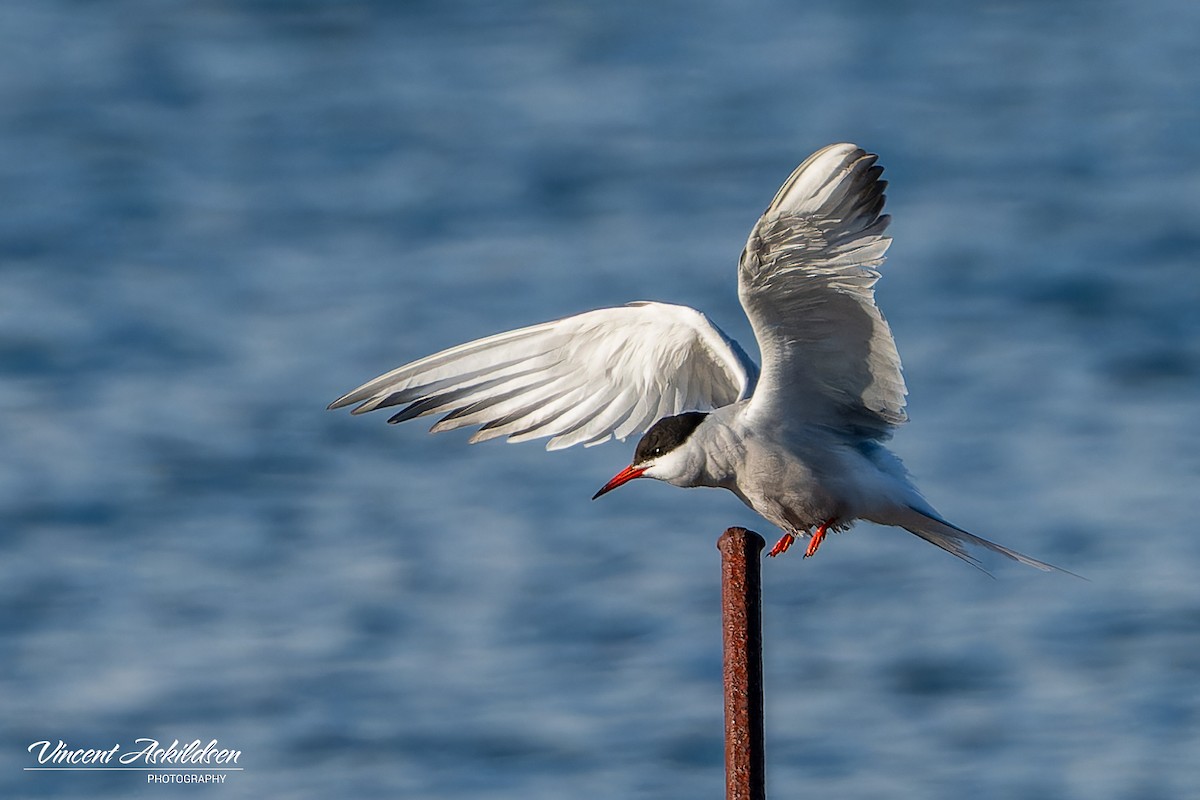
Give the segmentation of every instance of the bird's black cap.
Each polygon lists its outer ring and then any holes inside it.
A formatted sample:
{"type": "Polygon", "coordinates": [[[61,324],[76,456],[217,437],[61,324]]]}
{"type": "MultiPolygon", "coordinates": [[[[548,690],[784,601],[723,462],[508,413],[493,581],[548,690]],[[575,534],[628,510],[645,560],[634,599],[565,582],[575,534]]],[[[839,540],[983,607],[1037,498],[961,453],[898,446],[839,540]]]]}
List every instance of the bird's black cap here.
{"type": "Polygon", "coordinates": [[[633,464],[643,464],[673,450],[685,442],[706,417],[708,413],[700,412],[686,412],[681,414],[661,419],[648,429],[637,444],[633,464]]]}

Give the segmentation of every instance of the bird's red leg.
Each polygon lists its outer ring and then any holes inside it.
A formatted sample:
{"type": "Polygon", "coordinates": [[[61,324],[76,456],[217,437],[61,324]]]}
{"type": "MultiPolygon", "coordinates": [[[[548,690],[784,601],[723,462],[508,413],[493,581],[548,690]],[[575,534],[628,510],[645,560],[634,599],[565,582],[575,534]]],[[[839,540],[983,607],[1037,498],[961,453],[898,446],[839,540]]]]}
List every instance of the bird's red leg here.
{"type": "Polygon", "coordinates": [[[834,520],[827,520],[819,525],[812,535],[808,546],[804,556],[806,558],[813,556],[818,550],[828,531],[834,520]]]}
{"type": "Polygon", "coordinates": [[[774,557],[786,552],[795,541],[795,537],[789,533],[785,533],[777,542],[768,553],[768,557],[774,557]]]}

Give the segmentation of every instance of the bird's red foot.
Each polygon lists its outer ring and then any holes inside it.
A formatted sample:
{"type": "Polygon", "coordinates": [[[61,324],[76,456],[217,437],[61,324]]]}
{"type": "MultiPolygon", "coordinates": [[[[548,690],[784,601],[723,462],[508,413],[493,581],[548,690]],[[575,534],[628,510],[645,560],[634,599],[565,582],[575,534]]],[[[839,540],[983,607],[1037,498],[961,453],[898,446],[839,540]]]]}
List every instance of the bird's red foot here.
{"type": "Polygon", "coordinates": [[[813,556],[818,550],[828,532],[830,527],[834,522],[834,520],[827,520],[819,525],[812,535],[804,556],[806,558],[813,556]]]}
{"type": "Polygon", "coordinates": [[[785,553],[792,545],[795,541],[795,537],[789,533],[785,533],[777,542],[768,553],[768,557],[774,557],[785,553]]]}

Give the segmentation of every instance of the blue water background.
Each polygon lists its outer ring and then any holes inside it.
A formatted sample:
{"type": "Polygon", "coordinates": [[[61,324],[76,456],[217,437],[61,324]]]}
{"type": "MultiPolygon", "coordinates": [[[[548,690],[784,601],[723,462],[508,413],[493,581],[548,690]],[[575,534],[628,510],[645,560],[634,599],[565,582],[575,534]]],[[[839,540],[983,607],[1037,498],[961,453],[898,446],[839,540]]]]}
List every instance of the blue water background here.
{"type": "Polygon", "coordinates": [[[547,454],[538,444],[465,446],[466,437],[324,411],[333,397],[404,361],[477,336],[630,299],[695,304],[753,351],[734,291],[734,263],[748,230],[787,173],[814,148],[848,139],[881,154],[896,238],[878,295],[904,356],[912,420],[893,442],[932,502],[961,526],[1088,576],[1090,583],[1001,564],[995,581],[903,532],[864,525],[828,541],[816,560],[789,556],[764,564],[768,789],[774,797],[1177,798],[1200,796],[1200,438],[1195,421],[1200,393],[1200,4],[1186,0],[1037,3],[379,3],[11,0],[0,14],[0,797],[719,798],[723,780],[717,535],[734,523],[777,534],[727,494],[640,482],[592,504],[590,494],[629,460],[632,442],[547,454]],[[29,773],[28,744],[44,738],[104,748],[141,737],[218,740],[244,754],[223,788],[145,786],[143,775],[29,773]]]}

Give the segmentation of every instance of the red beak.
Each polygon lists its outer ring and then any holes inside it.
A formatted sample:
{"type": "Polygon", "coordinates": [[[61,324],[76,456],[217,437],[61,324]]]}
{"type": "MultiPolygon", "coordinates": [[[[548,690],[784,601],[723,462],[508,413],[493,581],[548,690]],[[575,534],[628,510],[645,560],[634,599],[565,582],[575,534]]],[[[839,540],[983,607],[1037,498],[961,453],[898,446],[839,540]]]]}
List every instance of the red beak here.
{"type": "Polygon", "coordinates": [[[647,468],[637,468],[632,465],[623,470],[615,476],[596,493],[592,499],[594,500],[616,488],[634,479],[641,477],[647,468]]]}

